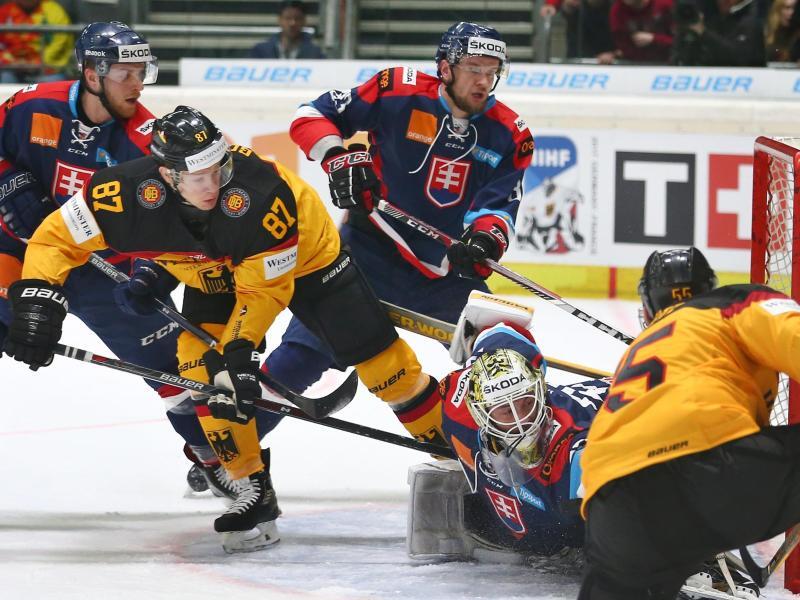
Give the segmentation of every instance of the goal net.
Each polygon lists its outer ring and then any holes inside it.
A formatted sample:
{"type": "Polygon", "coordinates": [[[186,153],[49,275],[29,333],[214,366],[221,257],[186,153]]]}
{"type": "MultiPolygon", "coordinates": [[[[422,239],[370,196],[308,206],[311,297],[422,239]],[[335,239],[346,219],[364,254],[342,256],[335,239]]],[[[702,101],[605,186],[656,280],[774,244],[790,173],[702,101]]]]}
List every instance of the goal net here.
{"type": "MultiPolygon", "coordinates": [[[[800,159],[800,138],[779,138],[758,137],[754,147],[751,265],[750,280],[754,283],[763,283],[800,301],[800,244],[795,244],[797,231],[800,235],[799,213],[794,210],[800,198],[800,181],[796,181],[795,177],[800,159]],[[794,273],[793,264],[799,264],[798,273],[794,273]]],[[[800,385],[782,374],[780,381],[778,395],[770,417],[771,423],[778,425],[800,422],[800,385]]],[[[787,561],[785,569],[785,587],[795,593],[800,592],[800,551],[795,550],[787,561]]]]}

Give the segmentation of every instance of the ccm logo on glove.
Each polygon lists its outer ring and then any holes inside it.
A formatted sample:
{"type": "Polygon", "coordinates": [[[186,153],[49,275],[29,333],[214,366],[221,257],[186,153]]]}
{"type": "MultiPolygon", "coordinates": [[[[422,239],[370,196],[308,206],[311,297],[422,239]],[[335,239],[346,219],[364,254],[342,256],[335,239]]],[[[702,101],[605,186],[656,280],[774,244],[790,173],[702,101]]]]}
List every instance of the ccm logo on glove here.
{"type": "Polygon", "coordinates": [[[346,154],[335,156],[323,164],[324,170],[328,173],[335,172],[343,168],[348,168],[365,164],[372,164],[372,159],[369,153],[365,151],[360,152],[353,152],[346,154]]]}

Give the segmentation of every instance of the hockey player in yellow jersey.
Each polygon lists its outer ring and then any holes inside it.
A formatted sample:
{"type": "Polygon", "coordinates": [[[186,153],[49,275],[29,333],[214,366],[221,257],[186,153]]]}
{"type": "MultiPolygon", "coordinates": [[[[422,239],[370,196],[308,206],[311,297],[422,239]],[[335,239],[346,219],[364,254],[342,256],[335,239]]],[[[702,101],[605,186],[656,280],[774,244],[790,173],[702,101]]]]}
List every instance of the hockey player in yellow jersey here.
{"type": "MultiPolygon", "coordinates": [[[[699,249],[654,252],[647,261],[638,290],[643,306],[643,320],[647,325],[620,360],[606,400],[590,428],[582,460],[584,495],[582,510],[587,521],[585,549],[588,566],[579,595],[579,600],[674,600],[683,581],[710,556],[772,537],[800,521],[800,426],[770,427],[768,417],[777,393],[779,371],[800,381],[800,305],[783,294],[763,285],[732,285],[716,288],[717,278],[699,249]]],[[[758,592],[737,584],[737,597],[755,597],[758,592]]]]}
{"type": "Polygon", "coordinates": [[[232,479],[240,480],[240,492],[234,504],[215,523],[227,551],[240,551],[260,548],[279,540],[274,522],[279,512],[256,432],[254,399],[260,396],[258,349],[275,317],[286,307],[330,346],[340,365],[354,365],[363,383],[391,406],[412,435],[422,436],[442,421],[437,402],[428,402],[438,383],[423,372],[412,350],[397,335],[388,317],[339,241],[338,232],[315,191],[282,165],[260,159],[247,147],[227,145],[221,132],[205,115],[189,107],[181,106],[155,122],[151,155],[97,172],[82,191],[44,221],[29,242],[21,279],[8,289],[14,315],[4,351],[29,365],[42,366],[50,363],[66,309],[59,288],[71,269],[86,262],[91,252],[111,248],[122,253],[151,258],[168,273],[157,275],[186,283],[183,315],[219,339],[220,353],[186,332],[178,340],[178,365],[183,377],[207,380],[234,393],[196,400],[196,408],[206,436],[232,479]]]}

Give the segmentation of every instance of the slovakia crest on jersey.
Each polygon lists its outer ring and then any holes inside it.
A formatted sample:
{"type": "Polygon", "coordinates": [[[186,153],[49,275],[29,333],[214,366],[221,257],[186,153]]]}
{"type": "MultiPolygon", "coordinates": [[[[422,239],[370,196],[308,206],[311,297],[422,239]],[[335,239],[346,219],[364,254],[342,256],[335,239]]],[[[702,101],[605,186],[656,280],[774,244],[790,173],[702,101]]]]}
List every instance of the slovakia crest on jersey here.
{"type": "Polygon", "coordinates": [[[527,530],[521,516],[519,503],[516,499],[487,488],[485,490],[497,514],[504,524],[516,535],[521,536],[526,533],[527,530]]]}
{"type": "Polygon", "coordinates": [[[52,196],[60,204],[62,204],[82,189],[89,180],[95,171],[91,169],[83,168],[68,164],[57,159],[52,188],[52,196]]]}
{"type": "Polygon", "coordinates": [[[433,203],[441,207],[448,207],[458,204],[462,199],[467,186],[467,182],[471,164],[464,161],[452,161],[443,157],[433,156],[425,188],[426,195],[433,203]]]}

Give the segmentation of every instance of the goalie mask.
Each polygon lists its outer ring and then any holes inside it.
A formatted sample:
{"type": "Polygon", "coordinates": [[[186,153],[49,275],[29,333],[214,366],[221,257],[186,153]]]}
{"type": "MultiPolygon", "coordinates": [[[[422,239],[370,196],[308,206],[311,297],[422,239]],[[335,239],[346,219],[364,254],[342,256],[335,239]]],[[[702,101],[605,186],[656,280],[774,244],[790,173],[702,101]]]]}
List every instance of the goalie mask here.
{"type": "Polygon", "coordinates": [[[546,403],[546,386],[542,371],[532,367],[525,357],[513,350],[499,349],[481,356],[470,368],[469,379],[470,391],[467,398],[467,408],[478,425],[483,453],[502,482],[513,487],[518,487],[531,479],[530,470],[543,460],[553,411],[546,403]]]}
{"type": "Polygon", "coordinates": [[[175,188],[181,183],[192,185],[198,183],[202,178],[214,176],[218,189],[229,183],[233,175],[233,163],[230,151],[222,133],[209,118],[199,111],[191,107],[180,105],[174,111],[155,121],[150,149],[153,157],[158,164],[169,169],[175,188]]]}
{"type": "MultiPolygon", "coordinates": [[[[495,79],[491,91],[495,89],[501,77],[507,77],[509,64],[506,46],[498,31],[494,28],[473,23],[465,22],[460,22],[451,26],[443,35],[434,57],[437,67],[437,74],[441,80],[439,65],[442,60],[446,60],[451,66],[456,66],[465,56],[485,56],[498,59],[499,65],[495,73],[495,79]]],[[[477,69],[482,67],[471,67],[477,69]]]]}
{"type": "Polygon", "coordinates": [[[640,311],[640,322],[643,328],[648,326],[658,312],[674,304],[685,301],[696,295],[713,290],[717,285],[718,280],[705,257],[696,247],[685,249],[677,249],[660,252],[656,251],[650,255],[644,267],[637,291],[642,303],[640,311]]]}

